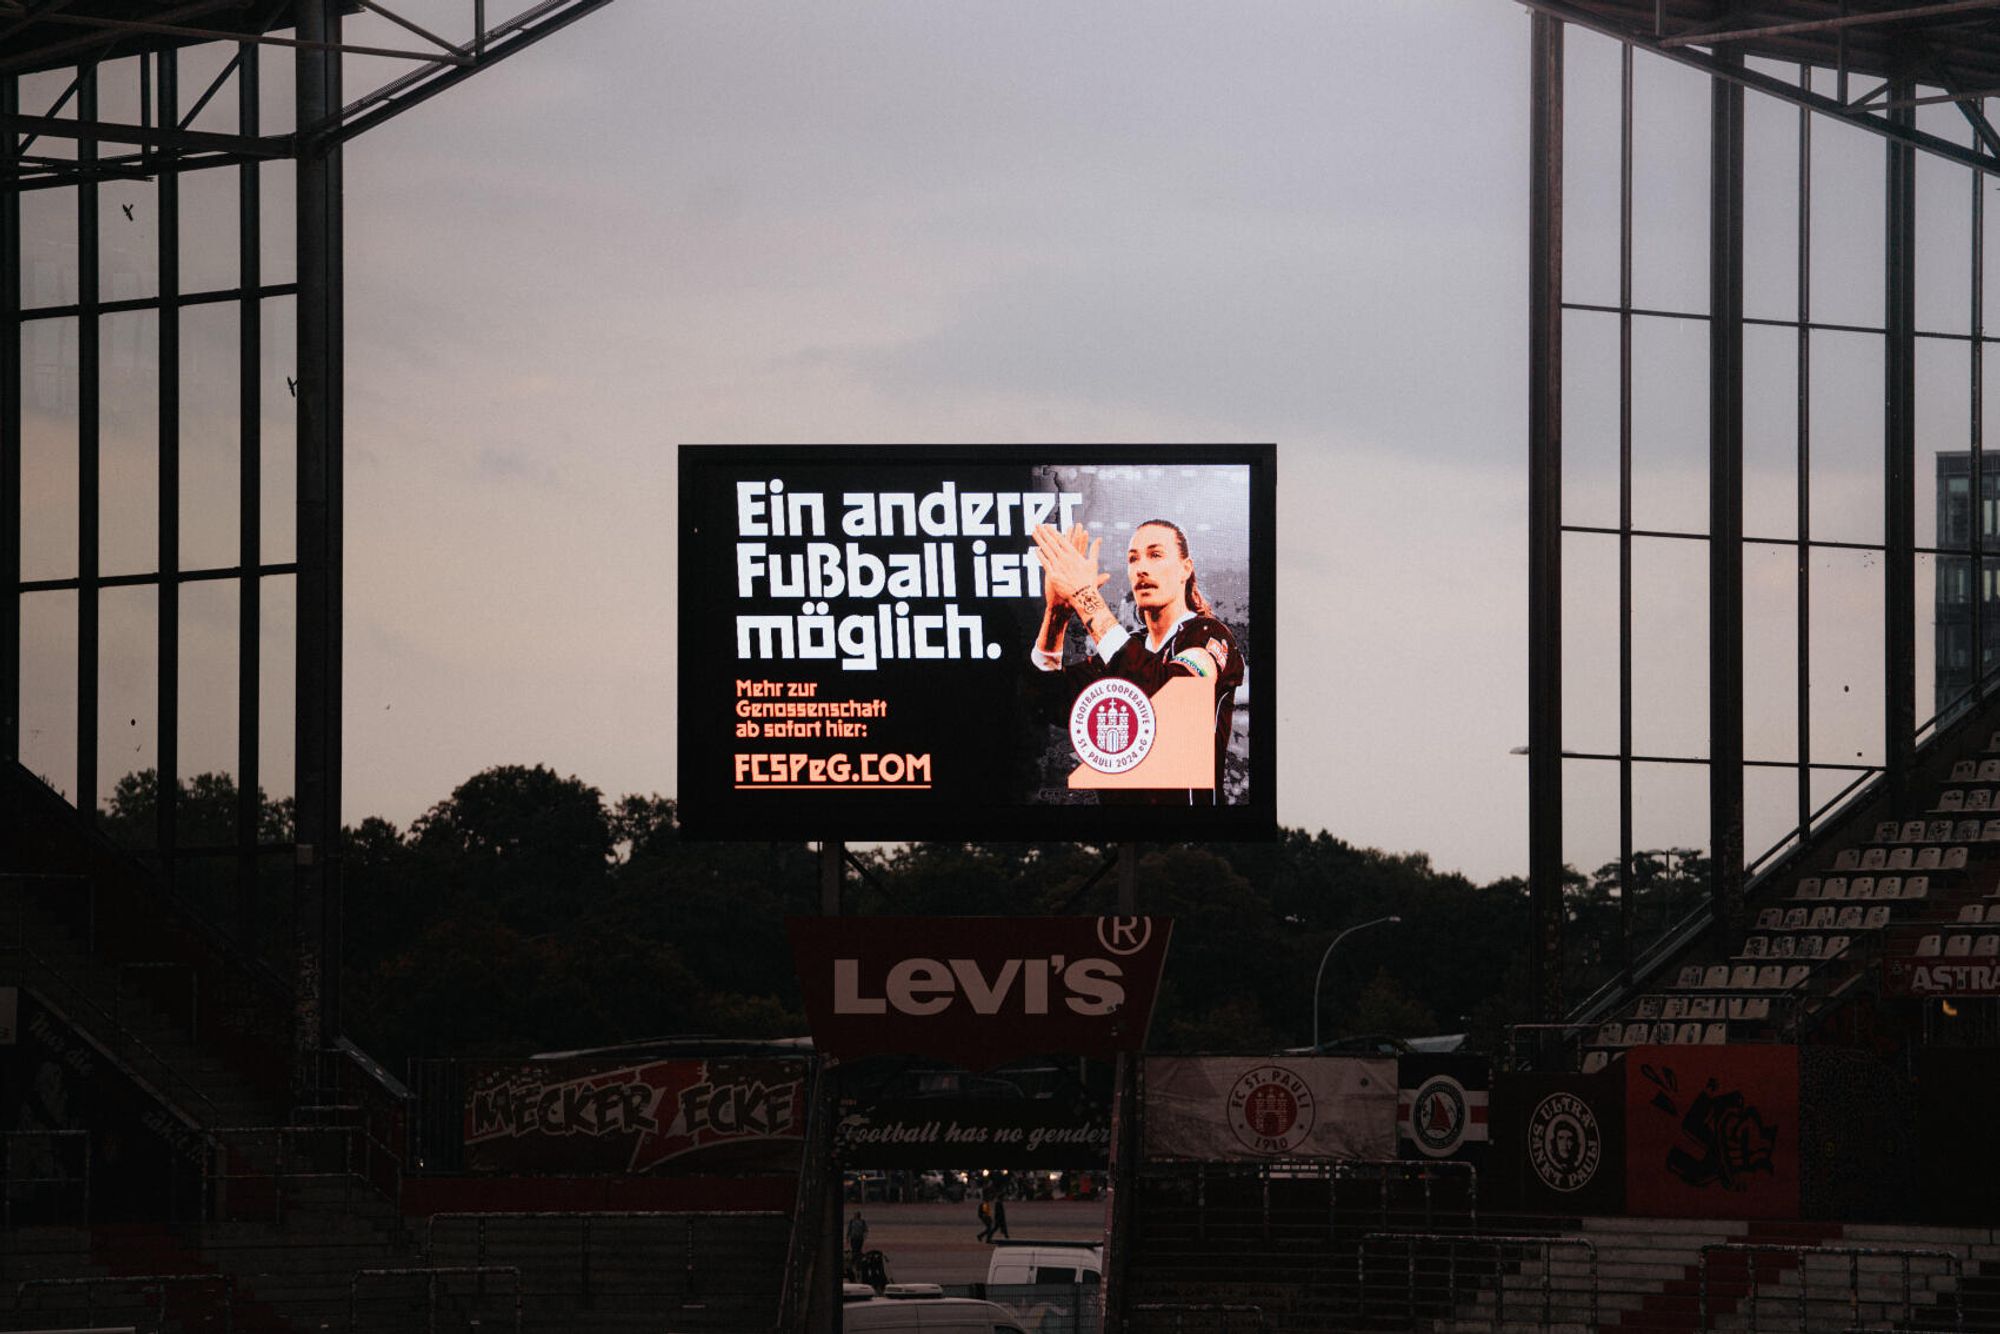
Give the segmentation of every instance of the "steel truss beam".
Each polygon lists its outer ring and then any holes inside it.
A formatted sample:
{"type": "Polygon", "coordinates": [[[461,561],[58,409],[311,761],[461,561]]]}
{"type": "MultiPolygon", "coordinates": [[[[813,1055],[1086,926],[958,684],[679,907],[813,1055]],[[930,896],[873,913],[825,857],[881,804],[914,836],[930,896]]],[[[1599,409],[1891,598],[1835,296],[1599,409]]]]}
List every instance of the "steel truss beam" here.
{"type": "MultiPolygon", "coordinates": [[[[395,56],[419,62],[420,67],[363,95],[300,131],[340,142],[350,140],[608,5],[612,0],[541,0],[492,27],[484,22],[484,3],[476,5],[476,35],[471,45],[459,46],[428,31],[376,0],[362,0],[367,9],[428,39],[436,50],[398,51],[332,40],[287,38],[165,23],[82,18],[51,13],[30,15],[35,18],[71,20],[138,33],[154,33],[281,47],[317,54],[395,56]]],[[[25,135],[20,152],[37,137],[132,145],[179,154],[212,154],[208,159],[178,163],[179,170],[303,156],[298,133],[280,135],[226,134],[190,129],[188,125],[240,62],[224,70],[183,120],[174,125],[135,125],[95,121],[86,129],[78,119],[55,115],[69,99],[67,92],[46,115],[25,115],[11,109],[0,115],[0,133],[25,135]]],[[[155,155],[99,157],[93,162],[47,161],[34,171],[7,162],[21,188],[46,188],[120,177],[150,179],[158,169],[155,155]]],[[[0,74],[31,62],[31,56],[0,60],[0,74]]],[[[215,7],[206,4],[190,7],[190,13],[215,7]]]]}
{"type": "Polygon", "coordinates": [[[1943,2],[1762,26],[1758,27],[1705,31],[1697,29],[1660,38],[1661,46],[1667,48],[1695,44],[1705,45],[1848,29],[1914,19],[1941,17],[1964,13],[2000,9],[2000,0],[1943,0],[1943,2]]]}
{"type": "Polygon", "coordinates": [[[347,141],[562,29],[611,0],[525,0],[522,11],[495,26],[484,21],[486,0],[471,0],[475,39],[460,47],[398,14],[383,0],[197,0],[124,21],[65,14],[62,0],[30,6],[0,2],[0,194],[0,759],[20,759],[23,597],[56,590],[73,591],[77,606],[76,806],[88,818],[98,809],[99,596],[107,587],[147,587],[157,602],[158,807],[155,845],[166,876],[187,855],[236,855],[239,941],[257,941],[266,852],[292,853],[293,1087],[304,1101],[316,1101],[320,1053],[339,1037],[342,910],[340,831],[344,530],[342,149],[347,141]],[[234,844],[221,848],[180,846],[177,814],[181,587],[224,579],[237,584],[237,813],[234,844]],[[233,567],[186,569],[180,559],[181,309],[227,302],[238,306],[238,555],[233,567]],[[158,317],[158,536],[154,570],[106,573],[100,568],[99,369],[103,317],[143,309],[158,317]],[[78,343],[76,572],[69,578],[22,580],[21,333],[31,320],[73,319],[78,343]],[[263,301],[292,297],[297,317],[296,560],[264,560],[261,459],[263,301]],[[277,845],[259,837],[263,580],[293,578],[296,607],[294,753],[295,840],[277,845]],[[115,179],[155,182],[159,211],[157,295],[106,301],[98,283],[99,185],[115,179]],[[222,165],[237,168],[238,283],[229,289],[184,291],[179,274],[182,175],[222,165]],[[28,190],[75,186],[76,300],[22,308],[20,198],[28,190]],[[261,163],[295,161],[297,281],[266,285],[261,272],[261,163]],[[259,58],[271,47],[287,48],[295,65],[293,133],[259,132],[259,58]],[[108,59],[139,56],[140,125],[98,119],[98,68],[108,59]],[[398,54],[341,40],[343,16],[358,3],[435,48],[398,54]],[[178,50],[189,36],[226,42],[235,54],[189,103],[178,88],[178,50]],[[404,54],[420,67],[352,101],[344,100],[344,55],[404,54]],[[75,79],[39,115],[22,113],[18,73],[75,65],[75,79]],[[194,122],[233,81],[236,103],[233,133],[197,129],[194,122]],[[72,19],[99,31],[32,45],[19,35],[34,25],[72,19]],[[40,138],[73,141],[73,155],[29,152],[40,138]],[[295,37],[268,35],[279,19],[298,23],[295,37]]]}
{"type": "Polygon", "coordinates": [[[1535,12],[1632,45],[1710,75],[1851,125],[1890,140],[1979,171],[2000,172],[2000,156],[1955,143],[1916,128],[1914,123],[1891,115],[1877,115],[1861,110],[1862,103],[1847,102],[1733,63],[1689,45],[1667,45],[1665,39],[1646,30],[1622,26],[1567,0],[1519,0],[1535,12]]]}

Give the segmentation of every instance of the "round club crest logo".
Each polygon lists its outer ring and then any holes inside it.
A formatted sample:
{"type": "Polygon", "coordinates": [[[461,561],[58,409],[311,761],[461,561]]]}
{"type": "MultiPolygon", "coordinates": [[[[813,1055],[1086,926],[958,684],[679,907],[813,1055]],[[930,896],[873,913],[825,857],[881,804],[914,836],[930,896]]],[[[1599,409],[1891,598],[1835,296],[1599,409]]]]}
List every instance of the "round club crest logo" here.
{"type": "Polygon", "coordinates": [[[1307,1140],[1315,1120],[1315,1102],[1309,1085],[1295,1073],[1281,1066],[1265,1065],[1246,1072],[1231,1089],[1226,1103],[1229,1122],[1239,1140],[1255,1152],[1276,1156],[1290,1153],[1307,1140]]]}
{"type": "Polygon", "coordinates": [[[1536,1108],[1527,1126],[1527,1152],[1536,1174],[1546,1186],[1561,1193],[1580,1190],[1592,1180],[1602,1159],[1602,1139],[1594,1112],[1583,1100],[1572,1094],[1558,1092],[1546,1097],[1536,1108]]]}
{"type": "Polygon", "coordinates": [[[1105,774],[1121,774],[1129,771],[1148,755],[1155,739],[1156,719],[1151,700],[1138,685],[1120,678],[1104,678],[1085,688],[1076,698],[1069,717],[1069,733],[1075,753],[1087,766],[1105,774]]]}
{"type": "Polygon", "coordinates": [[[1464,1142],[1468,1124],[1468,1102],[1463,1085],[1449,1075],[1436,1075],[1424,1081],[1417,1089],[1411,1102],[1408,1132],[1410,1139],[1424,1155],[1444,1158],[1457,1151],[1464,1142]]]}

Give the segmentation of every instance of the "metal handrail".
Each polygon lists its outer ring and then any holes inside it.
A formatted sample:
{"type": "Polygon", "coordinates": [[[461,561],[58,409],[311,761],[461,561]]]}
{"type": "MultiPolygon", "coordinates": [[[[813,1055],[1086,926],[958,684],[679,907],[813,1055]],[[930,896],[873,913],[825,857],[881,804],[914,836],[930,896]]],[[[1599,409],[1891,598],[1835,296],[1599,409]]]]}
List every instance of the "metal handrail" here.
{"type": "Polygon", "coordinates": [[[812,1064],[812,1085],[806,1104],[808,1109],[801,1149],[799,1183],[773,1330],[785,1331],[797,1324],[810,1258],[819,1249],[824,1229],[825,1192],[831,1188],[829,1172],[830,1134],[826,1153],[815,1152],[828,1118],[834,1114],[834,1081],[823,1060],[816,1057],[812,1064]]]}
{"type": "Polygon", "coordinates": [[[16,1130],[0,1132],[0,1226],[12,1227],[13,1197],[10,1187],[15,1184],[34,1185],[68,1185],[79,1178],[82,1188],[82,1204],[80,1221],[87,1225],[90,1218],[91,1184],[91,1162],[90,1131],[81,1129],[56,1129],[52,1130],[16,1130]],[[65,1176],[46,1178],[18,1178],[13,1175],[13,1142],[17,1139],[64,1139],[79,1138],[82,1142],[82,1169],[80,1178],[65,1176]]]}
{"type": "Polygon", "coordinates": [[[1701,1248],[1699,1262],[1699,1331],[1709,1330],[1710,1303],[1709,1260],[1711,1253],[1744,1254],[1748,1273],[1745,1296],[1750,1334],[1757,1334],[1757,1283],[1755,1255],[1760,1254],[1790,1255],[1796,1259],[1799,1273],[1798,1310],[1801,1330],[1806,1329],[1810,1285],[1806,1259],[1811,1256],[1838,1256],[1848,1258],[1850,1312],[1859,1325],[1859,1260],[1863,1258],[1900,1258],[1904,1312],[1914,1317],[1910,1261],[1914,1259],[1943,1259],[1951,1273],[1955,1331],[1965,1328],[1962,1296],[1963,1270],[1962,1259],[1955,1251],[1933,1248],[1835,1247],[1763,1243],[1708,1243],[1701,1248]]]}
{"type": "MultiPolygon", "coordinates": [[[[201,908],[143,862],[131,849],[115,843],[94,825],[84,825],[80,831],[94,847],[130,870],[132,879],[143,879],[147,886],[140,899],[165,905],[172,910],[174,925],[199,937],[225,969],[240,973],[274,1000],[291,996],[291,984],[267,963],[251,954],[247,946],[213,923],[201,908]]],[[[42,792],[41,800],[75,813],[76,807],[15,760],[11,762],[15,779],[24,779],[42,792]]],[[[91,881],[93,909],[96,901],[96,877],[78,875],[67,877],[91,881]]],[[[95,952],[94,936],[90,951],[95,952]]],[[[66,878],[49,875],[40,878],[66,878]]]]}
{"type": "MultiPolygon", "coordinates": [[[[88,1324],[95,1320],[95,1291],[100,1287],[143,1285],[167,1288],[174,1285],[189,1286],[221,1286],[223,1295],[223,1330],[232,1329],[235,1280],[233,1275],[221,1273],[189,1274],[188,1273],[84,1277],[36,1278],[23,1281],[16,1287],[14,1309],[19,1313],[29,1289],[38,1287],[57,1288],[81,1288],[85,1295],[85,1319],[88,1324]]],[[[166,1295],[162,1292],[162,1310],[166,1295]]]]}
{"type": "Polygon", "coordinates": [[[0,872],[0,885],[9,882],[73,882],[81,885],[85,892],[85,913],[86,953],[95,953],[96,899],[96,882],[90,877],[82,874],[42,872],[0,872]]]}
{"type": "Polygon", "coordinates": [[[477,1275],[483,1286],[484,1276],[489,1273],[512,1275],[514,1290],[513,1328],[516,1334],[521,1334],[523,1310],[521,1272],[517,1266],[500,1265],[496,1266],[436,1266],[365,1268],[354,1271],[350,1284],[350,1334],[358,1334],[361,1328],[359,1324],[359,1289],[363,1277],[426,1277],[428,1332],[435,1334],[437,1327],[437,1278],[458,1275],[477,1275]]]}
{"type": "Polygon", "coordinates": [[[26,962],[32,962],[51,980],[93,1012],[122,1039],[147,1057],[166,1074],[168,1081],[205,1106],[211,1117],[217,1113],[216,1104],[141,1038],[127,1029],[113,1012],[108,1012],[84,990],[82,984],[51,964],[26,942],[25,918],[17,919],[17,932],[12,948],[26,962]]]}
{"type": "MultiPolygon", "coordinates": [[[[1625,970],[1609,979],[1572,1011],[1573,1018],[1582,1024],[1598,1020],[1624,997],[1637,990],[1645,981],[1705,933],[1713,924],[1713,906],[1705,901],[1671,925],[1625,970]]],[[[1859,800],[1858,790],[1881,779],[1878,769],[1859,775],[1809,815],[1806,830],[1818,827],[1835,807],[1854,797],[1859,800]]],[[[1746,895],[1760,885],[1765,877],[1764,866],[1796,840],[1803,845],[1799,827],[1795,827],[1746,866],[1746,895]]]]}
{"type": "MultiPolygon", "coordinates": [[[[351,1041],[342,1037],[331,1047],[322,1049],[322,1075],[326,1074],[325,1059],[330,1058],[336,1063],[335,1070],[357,1070],[362,1082],[355,1090],[361,1101],[312,1104],[303,1109],[317,1112],[346,1111],[358,1112],[360,1126],[371,1149],[379,1149],[393,1170],[393,1180],[389,1188],[374,1180],[372,1171],[367,1175],[371,1185],[389,1195],[400,1206],[410,1146],[411,1109],[415,1100],[410,1090],[351,1041]]],[[[335,1093],[344,1092],[347,1085],[334,1075],[335,1093]]]]}
{"type": "Polygon", "coordinates": [[[1140,1303],[1130,1306],[1122,1321],[1123,1329],[1130,1331],[1133,1313],[1176,1315],[1175,1331],[1182,1330],[1184,1323],[1179,1317],[1189,1314],[1221,1314],[1223,1318],[1220,1326],[1221,1334],[1228,1334],[1231,1324],[1229,1317],[1234,1314],[1245,1314],[1255,1321],[1254,1327],[1260,1334],[1269,1329],[1261,1306],[1253,1304],[1207,1303],[1140,1303]]]}
{"type": "MultiPolygon", "coordinates": [[[[1611,978],[1571,1011],[1571,1018],[1583,1023],[1600,1018],[1713,924],[1713,907],[1705,902],[1667,929],[1629,968],[1611,978]]],[[[1808,815],[1805,825],[1792,827],[1774,844],[1745,867],[1745,896],[1760,884],[1766,873],[1759,870],[1794,842],[1802,848],[1811,833],[1825,823],[1833,810],[1852,799],[1855,807],[1874,797],[1885,776],[1881,768],[1872,768],[1860,774],[1808,815]]],[[[2000,684],[2000,666],[1991,669],[1913,730],[1913,760],[1942,742],[1948,728],[1971,722],[1975,709],[1959,705],[1991,696],[2000,684]],[[1958,712],[1947,721],[1946,714],[1958,712]]]]}
{"type": "Polygon", "coordinates": [[[204,1152],[190,1154],[170,1141],[169,1146],[175,1153],[194,1162],[201,1174],[201,1198],[205,1208],[209,1195],[209,1155],[219,1148],[217,1141],[183,1109],[170,1100],[142,1075],[91,1033],[75,1024],[63,1010],[51,1003],[45,995],[30,987],[23,986],[22,991],[33,998],[40,1007],[52,1015],[105,1062],[178,1121],[189,1137],[202,1145],[204,1152]]]}
{"type": "Polygon", "coordinates": [[[117,1018],[122,1008],[125,976],[128,971],[149,971],[186,970],[189,980],[189,1037],[191,1043],[199,1043],[199,970],[194,964],[173,960],[120,962],[115,965],[118,971],[119,985],[114,994],[113,1018],[117,1018]]]}
{"type": "MultiPolygon", "coordinates": [[[[1416,1249],[1419,1244],[1446,1246],[1448,1268],[1446,1294],[1448,1302],[1456,1306],[1458,1251],[1464,1246],[1492,1247],[1496,1252],[1505,1247],[1541,1248],[1542,1262],[1541,1291],[1541,1325],[1550,1326],[1553,1301],[1552,1252],[1557,1249],[1581,1249],[1587,1252],[1591,1330],[1599,1327],[1600,1288],[1597,1245],[1590,1238],[1572,1235],[1387,1232],[1366,1233],[1356,1251],[1358,1298],[1364,1309],[1367,1298],[1366,1256],[1369,1244],[1377,1241],[1403,1242],[1406,1253],[1406,1307],[1414,1320],[1416,1292],[1416,1249]]],[[[1502,1274],[1495,1283],[1495,1330],[1505,1324],[1505,1282],[1502,1274]]]]}

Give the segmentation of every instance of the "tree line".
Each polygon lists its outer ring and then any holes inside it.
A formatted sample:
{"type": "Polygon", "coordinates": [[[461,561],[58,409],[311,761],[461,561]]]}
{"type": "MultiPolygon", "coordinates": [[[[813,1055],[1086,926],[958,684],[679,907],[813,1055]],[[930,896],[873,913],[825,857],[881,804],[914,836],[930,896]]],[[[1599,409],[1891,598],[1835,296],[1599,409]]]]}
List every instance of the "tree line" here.
{"type": "MultiPolygon", "coordinates": [[[[397,1069],[405,1057],[510,1056],[675,1035],[763,1038],[806,1033],[783,919],[819,911],[817,850],[806,844],[697,842],[682,838],[673,800],[652,794],[616,797],[543,766],[505,766],[476,773],[404,829],[373,816],[344,831],[343,1017],[351,1035],[397,1069]]],[[[1146,845],[1139,868],[1140,910],[1177,922],[1149,1044],[1154,1051],[1274,1051],[1311,1042],[1314,974],[1328,945],[1343,928],[1391,914],[1403,920],[1351,938],[1330,959],[1321,998],[1322,1036],[1470,1033],[1474,1048],[1498,1052],[1508,1024],[1529,1018],[1527,892],[1518,876],[1482,884],[1433,868],[1427,855],[1357,847],[1328,833],[1285,828],[1274,842],[1146,845]]],[[[848,877],[847,910],[864,915],[1017,915],[1113,912],[1116,875],[1104,872],[1111,848],[1084,844],[918,842],[856,852],[862,873],[848,877]]],[[[1615,862],[1566,882],[1565,995],[1579,998],[1616,973],[1624,952],[1615,862]]],[[[1685,848],[1634,856],[1633,934],[1642,943],[1700,903],[1707,863],[1685,848]]],[[[182,782],[177,819],[181,842],[230,843],[236,823],[236,789],[227,775],[203,774],[182,782]]],[[[99,818],[107,835],[142,854],[152,847],[158,779],[147,770],[120,781],[99,818]]],[[[260,838],[290,838],[291,805],[261,799],[260,838]]],[[[282,893],[283,876],[267,876],[260,894],[282,893]]]]}

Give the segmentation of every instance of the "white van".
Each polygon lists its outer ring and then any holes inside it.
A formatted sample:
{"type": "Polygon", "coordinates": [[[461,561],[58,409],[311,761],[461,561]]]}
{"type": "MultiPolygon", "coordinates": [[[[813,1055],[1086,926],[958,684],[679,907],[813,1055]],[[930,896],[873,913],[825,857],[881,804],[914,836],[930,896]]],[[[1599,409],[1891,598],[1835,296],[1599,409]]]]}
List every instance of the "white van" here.
{"type": "Polygon", "coordinates": [[[1015,1316],[995,1303],[975,1299],[935,1297],[889,1297],[843,1303],[840,1313],[845,1331],[856,1333],[877,1331],[917,1331],[923,1334],[1027,1334],[1015,1316]]]}
{"type": "Polygon", "coordinates": [[[1088,1242],[1022,1239],[996,1242],[989,1261],[987,1285],[1097,1285],[1101,1278],[1101,1242],[1088,1242]]]}

